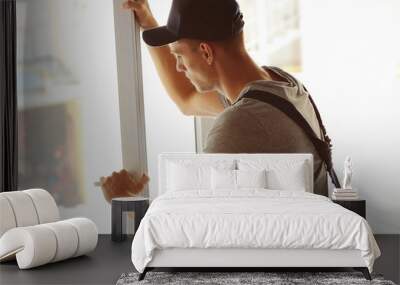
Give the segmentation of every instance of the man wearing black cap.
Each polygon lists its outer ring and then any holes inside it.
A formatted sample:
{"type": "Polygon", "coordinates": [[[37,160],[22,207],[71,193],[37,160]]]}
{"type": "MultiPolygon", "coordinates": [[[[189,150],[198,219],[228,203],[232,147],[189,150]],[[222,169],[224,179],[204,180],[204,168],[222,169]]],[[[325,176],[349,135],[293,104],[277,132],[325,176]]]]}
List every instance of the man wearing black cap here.
{"type": "Polygon", "coordinates": [[[312,153],[314,157],[314,193],[328,196],[327,168],[312,142],[302,128],[284,112],[274,106],[253,98],[245,98],[250,91],[255,91],[259,95],[271,96],[289,101],[310,127],[317,138],[324,139],[324,134],[306,89],[300,81],[278,67],[266,66],[260,67],[252,59],[245,49],[243,31],[244,21],[236,0],[173,0],[167,26],[159,26],[150,9],[146,0],[126,0],[122,7],[133,11],[137,21],[143,31],[143,39],[147,44],[161,80],[168,94],[183,113],[189,116],[209,116],[216,117],[215,123],[208,135],[204,152],[213,153],[312,153]]]}

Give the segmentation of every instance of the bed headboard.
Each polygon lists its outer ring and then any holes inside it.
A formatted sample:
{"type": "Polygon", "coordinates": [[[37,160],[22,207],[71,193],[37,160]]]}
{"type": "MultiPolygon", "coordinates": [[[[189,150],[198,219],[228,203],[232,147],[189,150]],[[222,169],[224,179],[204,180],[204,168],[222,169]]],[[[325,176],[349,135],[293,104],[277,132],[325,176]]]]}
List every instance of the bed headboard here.
{"type": "Polygon", "coordinates": [[[235,161],[238,159],[260,159],[267,160],[272,162],[285,160],[298,162],[299,161],[304,161],[306,165],[306,183],[305,188],[307,192],[313,193],[313,158],[312,154],[301,154],[297,153],[283,154],[250,153],[227,154],[223,153],[201,153],[179,152],[173,153],[163,153],[159,154],[158,167],[159,176],[158,191],[158,195],[162,194],[166,191],[167,167],[169,161],[187,159],[194,160],[198,159],[202,160],[206,159],[210,161],[217,160],[229,160],[235,161]]]}

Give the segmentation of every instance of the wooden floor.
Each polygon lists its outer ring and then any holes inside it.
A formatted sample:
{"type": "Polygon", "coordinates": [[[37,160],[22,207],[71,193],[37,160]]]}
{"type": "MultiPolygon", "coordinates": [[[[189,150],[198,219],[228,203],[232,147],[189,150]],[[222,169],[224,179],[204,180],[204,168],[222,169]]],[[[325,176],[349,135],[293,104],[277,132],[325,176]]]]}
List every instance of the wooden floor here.
{"type": "MultiPolygon", "coordinates": [[[[88,255],[28,270],[19,270],[17,266],[16,262],[11,262],[0,264],[0,285],[23,284],[115,284],[119,277],[122,273],[135,271],[130,258],[131,240],[127,240],[121,243],[113,243],[109,235],[100,235],[98,245],[95,251],[88,255]]],[[[375,262],[374,272],[380,273],[384,274],[385,278],[393,281],[398,284],[400,275],[400,235],[376,235],[375,237],[382,251],[382,256],[375,262]]]]}

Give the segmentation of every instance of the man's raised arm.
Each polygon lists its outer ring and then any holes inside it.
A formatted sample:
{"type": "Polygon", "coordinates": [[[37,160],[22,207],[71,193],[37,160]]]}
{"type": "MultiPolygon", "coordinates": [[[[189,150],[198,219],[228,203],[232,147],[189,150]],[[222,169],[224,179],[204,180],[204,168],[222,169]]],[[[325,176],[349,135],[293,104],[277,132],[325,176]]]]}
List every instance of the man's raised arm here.
{"type": "MultiPolygon", "coordinates": [[[[190,116],[216,116],[224,109],[217,92],[211,92],[202,94],[198,93],[192,84],[183,73],[177,71],[176,66],[176,59],[171,53],[168,45],[160,47],[155,47],[147,46],[161,81],[169,96],[175,103],[183,114],[190,116]]],[[[128,0],[123,3],[123,8],[132,11],[135,15],[136,20],[142,30],[152,29],[160,26],[152,13],[147,0],[128,0]]]]}

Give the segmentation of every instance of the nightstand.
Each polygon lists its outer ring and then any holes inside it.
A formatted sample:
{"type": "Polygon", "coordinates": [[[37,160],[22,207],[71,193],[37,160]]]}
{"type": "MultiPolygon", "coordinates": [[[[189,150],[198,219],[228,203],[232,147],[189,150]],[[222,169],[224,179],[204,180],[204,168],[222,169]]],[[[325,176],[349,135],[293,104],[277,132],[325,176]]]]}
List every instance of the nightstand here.
{"type": "Polygon", "coordinates": [[[333,202],[338,204],[345,208],[354,212],[366,219],[366,200],[332,200],[333,202]]]}
{"type": "Polygon", "coordinates": [[[112,241],[116,241],[119,242],[124,240],[127,238],[126,229],[125,230],[127,221],[125,219],[127,213],[134,213],[134,227],[136,231],[149,206],[149,198],[143,197],[123,197],[119,198],[112,198],[112,226],[111,224],[112,231],[112,236],[111,234],[112,241]]]}

